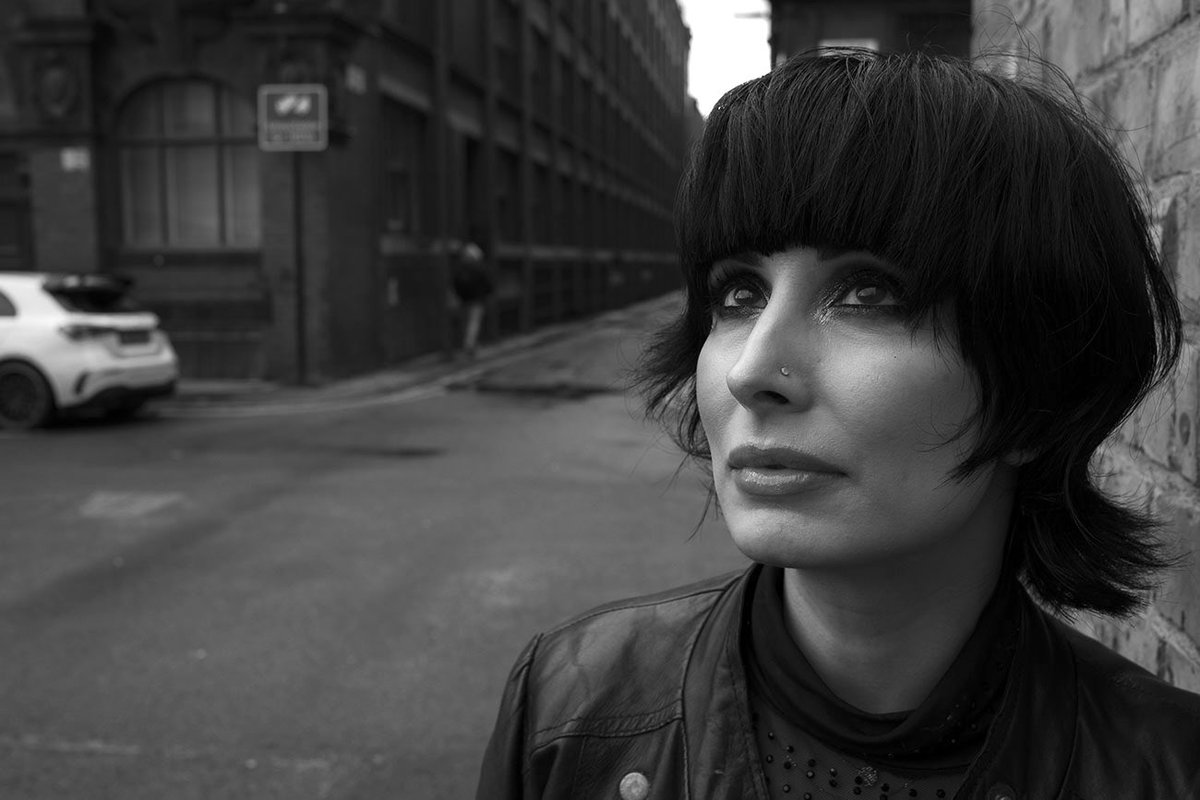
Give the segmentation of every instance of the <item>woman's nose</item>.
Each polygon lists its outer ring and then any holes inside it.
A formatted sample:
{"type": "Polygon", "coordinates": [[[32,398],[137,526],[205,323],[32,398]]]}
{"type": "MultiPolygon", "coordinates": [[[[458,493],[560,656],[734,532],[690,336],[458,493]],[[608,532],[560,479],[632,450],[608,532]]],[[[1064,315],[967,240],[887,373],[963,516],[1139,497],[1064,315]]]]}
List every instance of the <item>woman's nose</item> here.
{"type": "Polygon", "coordinates": [[[726,375],[728,388],[738,402],[748,408],[769,408],[785,406],[805,408],[812,402],[812,390],[810,360],[806,339],[812,334],[802,330],[803,326],[772,318],[769,312],[758,318],[726,375]]]}

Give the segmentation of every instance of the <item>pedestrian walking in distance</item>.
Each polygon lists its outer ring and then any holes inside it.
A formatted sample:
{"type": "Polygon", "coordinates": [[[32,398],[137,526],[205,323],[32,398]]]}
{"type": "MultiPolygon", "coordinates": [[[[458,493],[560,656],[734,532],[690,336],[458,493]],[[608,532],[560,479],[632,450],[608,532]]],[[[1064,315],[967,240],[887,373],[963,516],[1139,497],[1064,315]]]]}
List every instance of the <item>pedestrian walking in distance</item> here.
{"type": "Polygon", "coordinates": [[[683,448],[709,472],[722,520],[751,565],[744,572],[597,608],[532,638],[510,674],[482,767],[479,800],[649,798],[1074,800],[1200,798],[1200,696],[1172,686],[1061,621],[1074,612],[1128,616],[1178,553],[1158,542],[1146,509],[1104,493],[1089,465],[1098,448],[1178,359],[1181,314],[1148,221],[1141,184],[1059,71],[1038,63],[1031,79],[989,71],[986,63],[924,54],[839,51],[801,55],[726,94],[716,105],[685,171],[676,207],[677,238],[686,287],[686,306],[646,352],[643,383],[651,414],[667,422],[683,448]]]}
{"type": "Polygon", "coordinates": [[[452,278],[452,287],[462,313],[463,325],[462,352],[467,356],[473,358],[477,353],[478,342],[487,303],[493,292],[493,283],[486,266],[482,249],[473,242],[468,242],[460,249],[452,278]]]}

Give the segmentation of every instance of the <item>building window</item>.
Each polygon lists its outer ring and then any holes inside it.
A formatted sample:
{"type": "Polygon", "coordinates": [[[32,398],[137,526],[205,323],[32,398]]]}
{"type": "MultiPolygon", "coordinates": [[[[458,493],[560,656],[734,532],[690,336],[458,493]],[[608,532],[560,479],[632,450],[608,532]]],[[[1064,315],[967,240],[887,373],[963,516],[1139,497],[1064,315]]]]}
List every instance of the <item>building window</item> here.
{"type": "Polygon", "coordinates": [[[483,37],[481,0],[454,0],[450,21],[452,28],[453,55],[455,63],[472,75],[478,75],[483,69],[484,56],[486,52],[483,37]]]}
{"type": "Polygon", "coordinates": [[[403,32],[408,34],[418,42],[427,41],[431,38],[434,27],[434,4],[428,1],[416,2],[412,0],[383,0],[379,14],[383,20],[397,27],[403,32]]]}
{"type": "Polygon", "coordinates": [[[552,99],[552,65],[551,44],[549,38],[536,30],[533,35],[533,50],[532,57],[526,61],[530,76],[532,105],[535,113],[544,121],[549,121],[552,99]]]}
{"type": "Polygon", "coordinates": [[[559,59],[559,68],[556,76],[555,87],[555,103],[558,113],[558,121],[562,134],[570,131],[575,122],[575,112],[574,105],[575,101],[574,82],[574,66],[568,56],[562,55],[559,59]]]}
{"type": "Polygon", "coordinates": [[[0,153],[0,270],[23,270],[32,269],[32,228],[28,190],[28,168],[24,156],[13,153],[0,153]]]}
{"type": "Polygon", "coordinates": [[[557,179],[557,196],[553,205],[553,226],[551,239],[554,243],[563,244],[573,243],[573,234],[571,230],[572,220],[572,211],[574,203],[574,184],[568,176],[560,174],[557,179]]]}
{"type": "Polygon", "coordinates": [[[173,80],[154,84],[138,91],[123,105],[118,122],[117,146],[120,175],[123,244],[133,247],[199,248],[248,248],[260,245],[261,223],[259,156],[255,140],[253,106],[214,82],[202,80],[173,80]]]}
{"type": "Polygon", "coordinates": [[[507,0],[495,0],[495,28],[494,35],[496,82],[500,94],[512,102],[518,102],[521,96],[521,81],[519,43],[521,22],[519,10],[507,0]]]}
{"type": "Polygon", "coordinates": [[[424,234],[424,215],[426,184],[424,170],[428,160],[426,142],[427,121],[424,114],[394,101],[385,99],[382,111],[386,208],[385,223],[389,231],[411,235],[424,234]]]}
{"type": "Polygon", "coordinates": [[[551,240],[552,211],[550,194],[551,188],[550,172],[548,168],[537,164],[533,171],[533,182],[530,206],[533,240],[538,243],[545,243],[551,240]]]}
{"type": "Polygon", "coordinates": [[[502,241],[518,241],[521,237],[521,215],[519,183],[519,158],[514,154],[502,150],[497,152],[497,167],[494,186],[495,216],[502,241]]]}

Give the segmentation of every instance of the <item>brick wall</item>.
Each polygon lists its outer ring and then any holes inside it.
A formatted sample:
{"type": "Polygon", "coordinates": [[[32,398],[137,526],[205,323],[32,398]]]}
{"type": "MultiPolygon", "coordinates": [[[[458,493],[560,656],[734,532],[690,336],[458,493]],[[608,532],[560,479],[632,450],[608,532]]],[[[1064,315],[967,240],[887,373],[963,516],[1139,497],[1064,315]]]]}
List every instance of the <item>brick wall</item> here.
{"type": "MultiPolygon", "coordinates": [[[[1115,131],[1129,160],[1145,175],[1166,261],[1174,273],[1184,309],[1186,341],[1178,374],[1138,410],[1111,442],[1096,465],[1111,490],[1147,505],[1164,520],[1164,537],[1181,550],[1200,549],[1200,497],[1197,440],[1200,426],[1197,360],[1200,356],[1200,0],[1013,0],[999,4],[992,0],[974,0],[975,25],[973,51],[1032,51],[1060,66],[1115,131]]],[[[1198,551],[1184,566],[1168,575],[1144,616],[1122,624],[1091,618],[1079,620],[1080,627],[1173,683],[1200,692],[1200,555],[1198,551]]]]}

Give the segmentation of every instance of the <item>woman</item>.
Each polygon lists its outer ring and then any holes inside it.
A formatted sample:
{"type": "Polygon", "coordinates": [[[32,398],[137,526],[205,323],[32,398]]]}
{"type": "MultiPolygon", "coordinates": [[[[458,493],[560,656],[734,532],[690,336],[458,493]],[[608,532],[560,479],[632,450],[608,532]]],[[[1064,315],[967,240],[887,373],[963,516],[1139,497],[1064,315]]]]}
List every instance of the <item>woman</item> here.
{"type": "Polygon", "coordinates": [[[676,213],[687,292],[685,312],[656,342],[646,363],[651,411],[678,419],[678,441],[710,468],[718,504],[736,544],[755,564],[743,573],[597,609],[531,641],[512,672],[483,768],[479,798],[1050,798],[1200,798],[1200,696],[1176,689],[1058,621],[1046,611],[1129,615],[1169,559],[1150,536],[1153,520],[1101,493],[1088,466],[1094,452],[1177,359],[1180,316],[1130,173],[1069,91],[1061,97],[945,57],[851,53],[799,58],[728,93],[715,107],[685,175],[676,213]]]}

